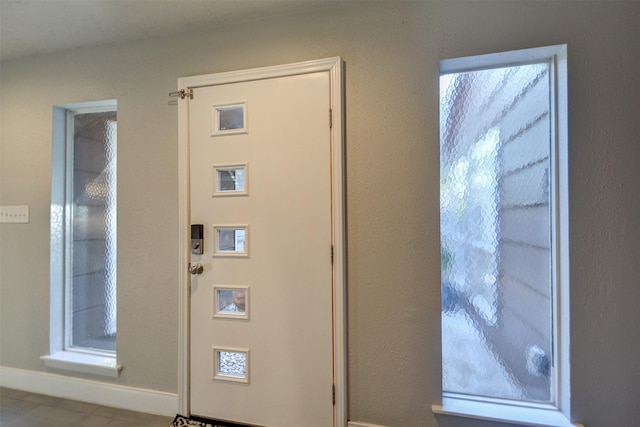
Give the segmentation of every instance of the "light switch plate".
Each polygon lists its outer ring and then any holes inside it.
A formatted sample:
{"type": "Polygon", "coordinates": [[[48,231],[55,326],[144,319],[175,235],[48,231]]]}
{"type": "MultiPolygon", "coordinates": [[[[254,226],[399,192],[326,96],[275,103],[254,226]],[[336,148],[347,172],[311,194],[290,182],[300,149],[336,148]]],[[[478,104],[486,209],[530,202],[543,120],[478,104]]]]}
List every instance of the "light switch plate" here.
{"type": "Polygon", "coordinates": [[[29,206],[0,206],[0,223],[29,223],[29,206]]]}

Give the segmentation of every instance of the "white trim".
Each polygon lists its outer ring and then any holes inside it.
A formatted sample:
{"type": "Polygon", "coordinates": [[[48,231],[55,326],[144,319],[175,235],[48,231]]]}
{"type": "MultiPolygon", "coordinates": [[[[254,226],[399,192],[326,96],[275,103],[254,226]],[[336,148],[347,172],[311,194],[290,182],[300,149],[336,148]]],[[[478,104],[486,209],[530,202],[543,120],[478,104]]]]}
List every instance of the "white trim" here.
{"type": "MultiPolygon", "coordinates": [[[[189,193],[190,184],[189,173],[190,168],[189,161],[189,102],[178,102],[178,181],[179,187],[178,200],[179,204],[178,217],[179,266],[180,270],[178,283],[179,287],[178,296],[178,413],[188,416],[190,412],[189,352],[190,344],[190,306],[189,302],[190,286],[190,279],[188,271],[190,260],[190,245],[185,242],[190,242],[190,216],[189,193]]],[[[178,79],[179,87],[184,87],[178,79]]]]}
{"type": "Polygon", "coordinates": [[[51,355],[43,356],[40,359],[44,361],[45,365],[49,367],[102,376],[112,377],[117,378],[122,370],[122,365],[118,364],[115,355],[96,354],[88,352],[78,351],[60,351],[51,355]]]}
{"type": "MultiPolygon", "coordinates": [[[[340,57],[323,59],[284,65],[182,78],[178,79],[178,90],[231,83],[320,72],[328,72],[330,77],[330,86],[332,118],[331,138],[332,154],[333,241],[334,259],[333,275],[334,287],[334,376],[336,395],[336,402],[334,408],[334,426],[343,427],[347,425],[346,331],[346,292],[345,237],[344,146],[343,77],[342,73],[343,63],[340,57]]],[[[189,323],[190,319],[189,300],[190,278],[188,272],[188,266],[190,257],[189,234],[190,213],[189,208],[189,103],[186,99],[178,102],[178,110],[179,212],[179,250],[180,257],[179,302],[179,319],[178,354],[179,370],[178,380],[179,414],[190,414],[189,399],[189,323]]]]}
{"type": "Polygon", "coordinates": [[[259,80],[270,78],[307,74],[324,71],[332,71],[333,67],[341,68],[342,64],[341,57],[330,58],[282,65],[271,66],[251,69],[188,77],[178,78],[178,85],[179,89],[191,89],[210,86],[259,80]]]}
{"type": "Polygon", "coordinates": [[[83,114],[92,113],[106,112],[117,111],[117,99],[112,99],[108,100],[93,101],[77,103],[58,105],[57,106],[73,112],[74,113],[79,113],[83,114]]]}
{"type": "Polygon", "coordinates": [[[505,67],[535,63],[552,58],[566,51],[566,45],[554,45],[549,46],[486,54],[459,58],[445,59],[440,61],[440,75],[465,72],[500,67],[505,67]]]}
{"type": "Polygon", "coordinates": [[[348,427],[385,427],[385,426],[374,424],[359,422],[348,421],[348,427]]]}
{"type": "Polygon", "coordinates": [[[343,64],[341,57],[337,57],[323,61],[318,61],[318,65],[322,64],[330,73],[332,120],[331,136],[332,158],[333,247],[334,311],[334,375],[335,387],[334,426],[341,427],[347,425],[347,348],[346,275],[346,232],[345,228],[346,214],[346,197],[344,181],[345,171],[344,117],[343,64]]]}
{"type": "Polygon", "coordinates": [[[177,412],[178,397],[176,394],[147,389],[137,388],[70,377],[41,372],[24,370],[0,366],[0,386],[28,392],[75,400],[140,412],[174,417],[177,412]]]}
{"type": "Polygon", "coordinates": [[[555,355],[557,392],[556,399],[558,409],[570,418],[570,400],[571,394],[570,375],[570,294],[569,209],[568,104],[567,46],[558,46],[552,61],[552,69],[555,79],[551,78],[553,94],[555,126],[552,130],[556,149],[554,162],[557,175],[554,180],[556,184],[555,192],[552,196],[556,206],[554,210],[556,217],[552,219],[552,226],[555,231],[554,261],[555,289],[556,306],[554,314],[555,318],[554,333],[557,337],[555,355]]]}
{"type": "Polygon", "coordinates": [[[474,400],[449,396],[444,396],[442,405],[432,405],[432,412],[437,414],[492,421],[507,423],[516,423],[523,426],[544,427],[583,427],[582,424],[572,424],[562,412],[550,405],[540,405],[520,406],[514,405],[512,401],[505,401],[501,403],[497,399],[493,402],[474,400]]]}

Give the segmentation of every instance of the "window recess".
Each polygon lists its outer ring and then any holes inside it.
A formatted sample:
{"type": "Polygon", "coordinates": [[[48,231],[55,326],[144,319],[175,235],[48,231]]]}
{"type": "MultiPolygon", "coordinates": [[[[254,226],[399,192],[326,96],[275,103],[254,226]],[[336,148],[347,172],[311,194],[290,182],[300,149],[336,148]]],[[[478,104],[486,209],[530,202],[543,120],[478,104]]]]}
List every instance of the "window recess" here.
{"type": "Polygon", "coordinates": [[[568,319],[568,210],[566,114],[566,46],[554,46],[442,61],[440,81],[440,181],[443,405],[432,407],[435,413],[511,422],[530,422],[524,425],[569,426],[569,327],[563,321],[568,319]]]}
{"type": "Polygon", "coordinates": [[[97,102],[56,106],[53,112],[52,187],[51,218],[51,301],[50,354],[41,358],[47,366],[100,375],[117,376],[121,368],[116,362],[116,335],[117,203],[116,197],[117,139],[117,111],[116,101],[97,102]]]}

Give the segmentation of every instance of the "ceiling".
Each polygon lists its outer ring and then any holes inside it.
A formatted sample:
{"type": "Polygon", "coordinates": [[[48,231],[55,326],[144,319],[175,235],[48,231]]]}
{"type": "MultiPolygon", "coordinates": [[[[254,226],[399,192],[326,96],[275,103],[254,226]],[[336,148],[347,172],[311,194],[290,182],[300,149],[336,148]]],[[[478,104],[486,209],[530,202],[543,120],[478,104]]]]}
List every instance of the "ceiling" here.
{"type": "Polygon", "coordinates": [[[130,41],[172,34],[201,30],[206,28],[259,19],[271,16],[292,14],[325,7],[333,0],[0,0],[0,60],[13,59],[87,46],[130,41]]]}

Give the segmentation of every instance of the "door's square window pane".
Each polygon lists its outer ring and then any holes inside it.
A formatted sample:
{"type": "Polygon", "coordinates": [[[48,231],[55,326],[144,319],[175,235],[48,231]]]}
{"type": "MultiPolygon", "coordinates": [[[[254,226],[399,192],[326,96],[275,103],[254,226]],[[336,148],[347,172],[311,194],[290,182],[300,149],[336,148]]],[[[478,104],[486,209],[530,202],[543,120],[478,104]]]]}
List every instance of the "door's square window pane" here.
{"type": "Polygon", "coordinates": [[[224,191],[232,191],[240,189],[243,189],[243,185],[242,181],[238,181],[237,178],[241,177],[242,171],[230,170],[225,170],[223,171],[218,171],[219,177],[219,184],[220,182],[219,190],[224,191]]]}
{"type": "Polygon", "coordinates": [[[235,256],[248,256],[248,226],[214,226],[215,232],[215,251],[214,255],[235,256]]]}
{"type": "Polygon", "coordinates": [[[214,348],[214,379],[241,382],[248,382],[248,368],[249,350],[240,349],[218,348],[214,348]]]}
{"type": "Polygon", "coordinates": [[[232,104],[213,106],[213,118],[212,135],[220,135],[246,133],[247,128],[246,109],[246,102],[232,104]]]}
{"type": "Polygon", "coordinates": [[[249,287],[224,287],[214,286],[214,317],[221,317],[247,319],[248,317],[249,295],[249,287]]]}
{"type": "Polygon", "coordinates": [[[219,130],[231,130],[242,129],[244,126],[244,111],[243,107],[232,107],[228,108],[222,108],[218,109],[219,126],[219,130]]]}
{"type": "Polygon", "coordinates": [[[215,188],[213,196],[223,196],[244,195],[248,195],[247,176],[248,164],[241,164],[243,165],[219,166],[214,166],[215,172],[215,188]]]}

